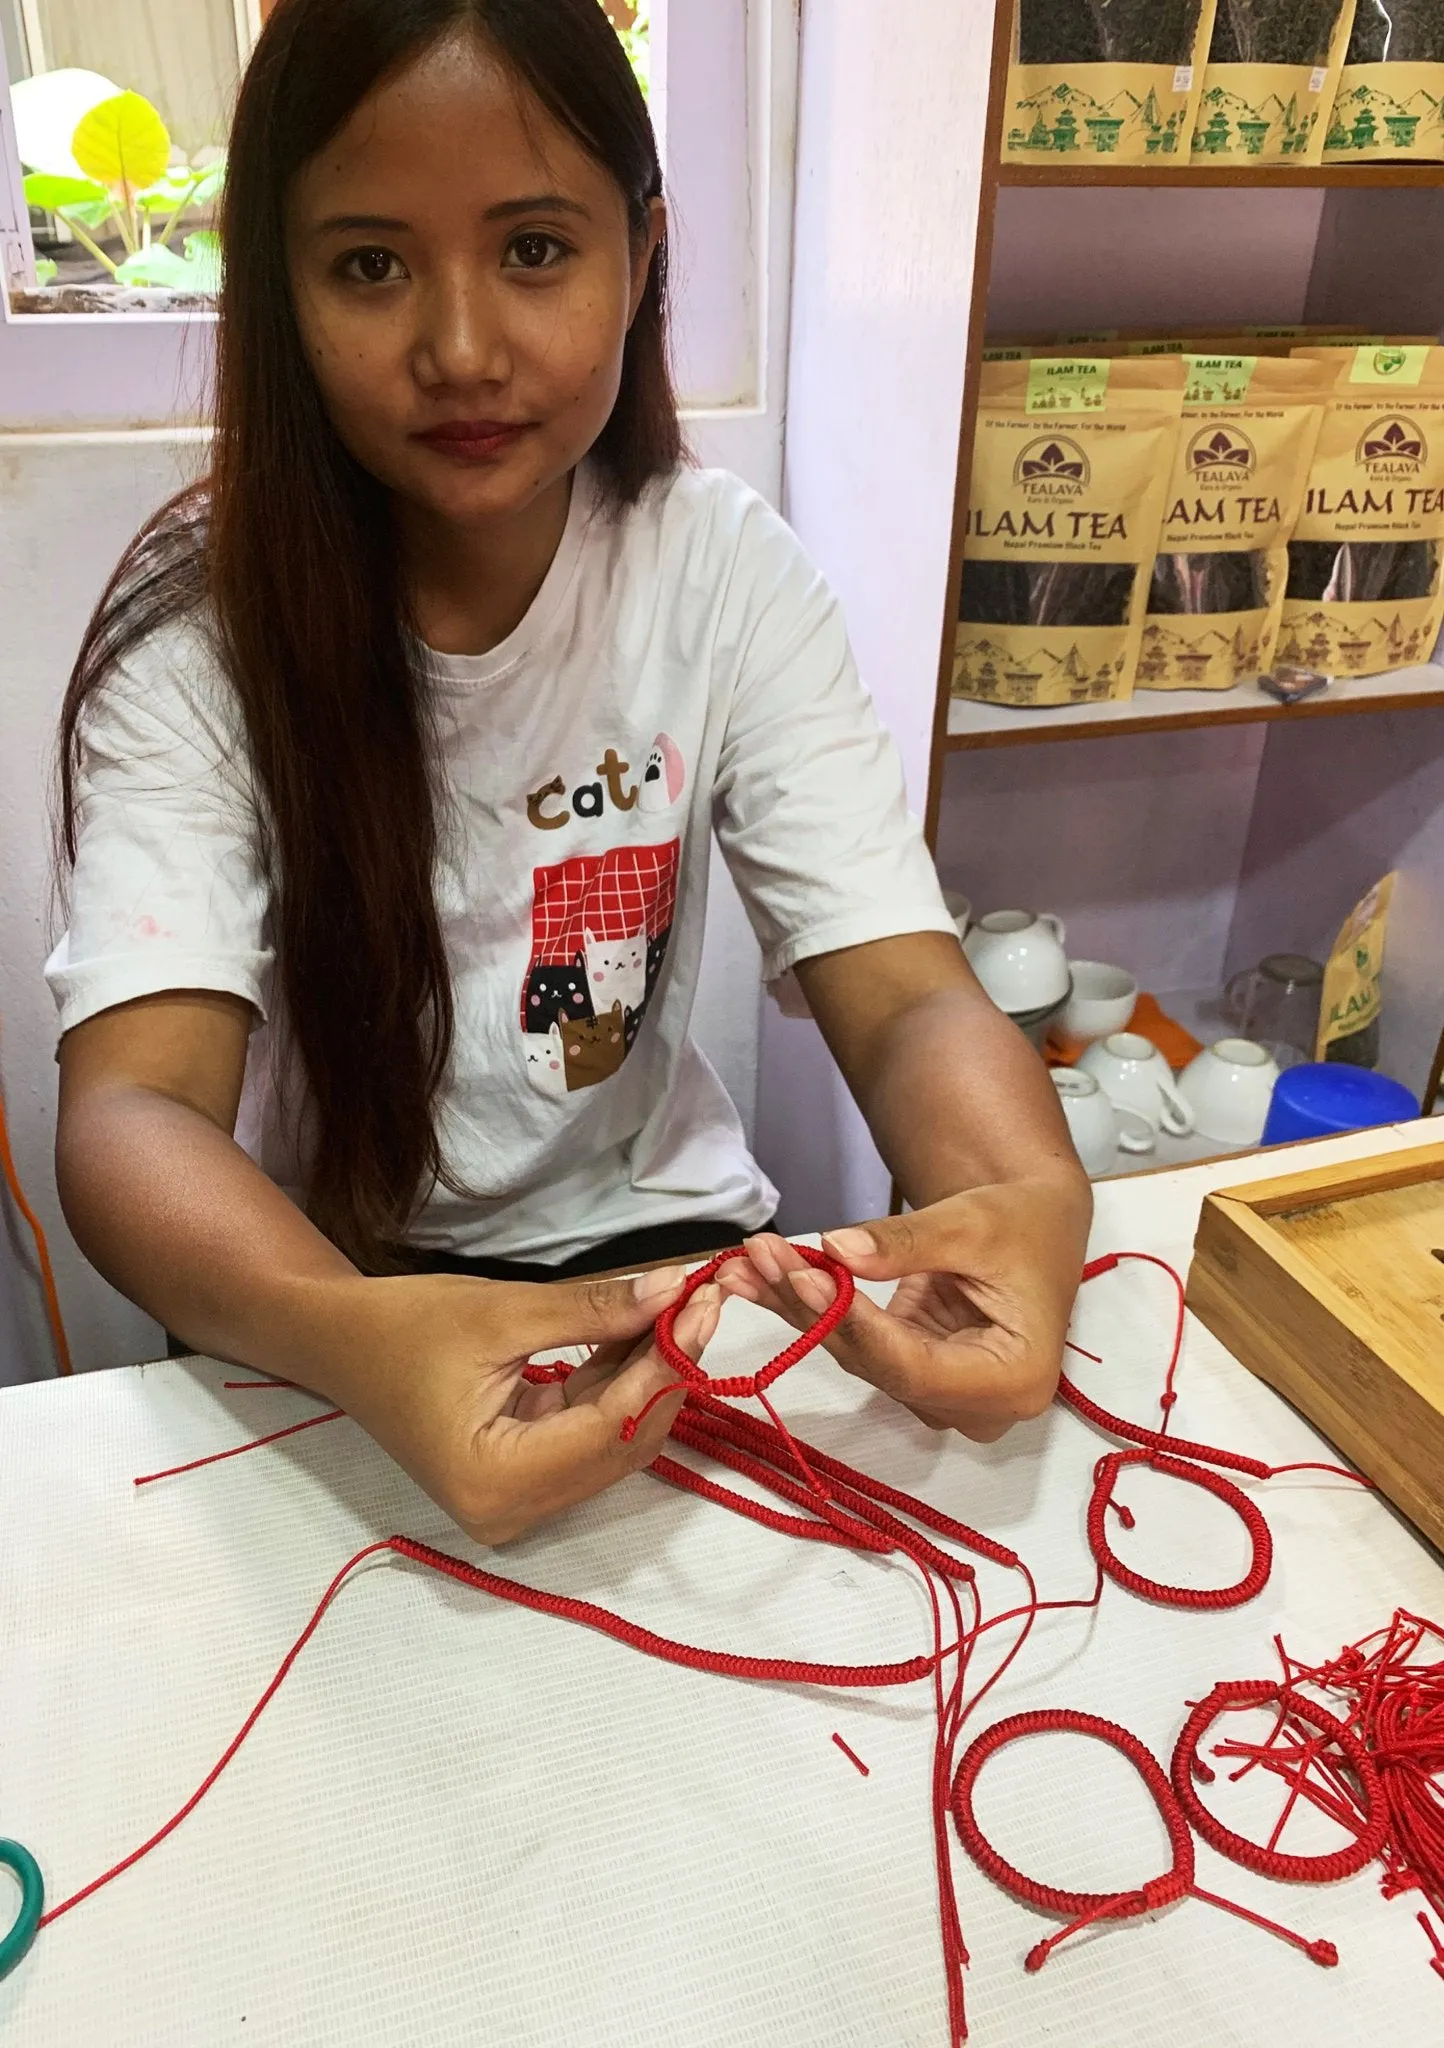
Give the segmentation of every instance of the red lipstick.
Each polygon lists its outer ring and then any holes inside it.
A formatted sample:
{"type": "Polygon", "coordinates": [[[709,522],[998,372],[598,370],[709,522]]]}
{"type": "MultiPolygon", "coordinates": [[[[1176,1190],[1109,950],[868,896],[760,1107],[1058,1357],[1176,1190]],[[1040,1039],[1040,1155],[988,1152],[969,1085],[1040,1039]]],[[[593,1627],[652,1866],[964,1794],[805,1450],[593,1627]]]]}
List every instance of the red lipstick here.
{"type": "Polygon", "coordinates": [[[528,425],[488,420],[451,420],[426,431],[414,434],[411,438],[445,455],[466,462],[485,462],[504,452],[529,429],[528,425]]]}

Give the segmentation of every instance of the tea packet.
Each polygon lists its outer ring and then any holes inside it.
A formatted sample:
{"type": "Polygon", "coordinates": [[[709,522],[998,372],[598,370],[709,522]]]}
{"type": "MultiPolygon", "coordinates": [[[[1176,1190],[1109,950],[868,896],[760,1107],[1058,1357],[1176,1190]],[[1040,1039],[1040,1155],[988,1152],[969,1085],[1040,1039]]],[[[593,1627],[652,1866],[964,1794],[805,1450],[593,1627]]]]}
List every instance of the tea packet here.
{"type": "Polygon", "coordinates": [[[1216,20],[1192,143],[1193,160],[1245,164],[1319,164],[1323,158],[1327,126],[1354,23],[1355,0],[1218,0],[1216,20]]]}
{"type": "Polygon", "coordinates": [[[1184,366],[1180,359],[1042,358],[983,366],[953,678],[953,694],[1002,704],[1036,706],[1094,702],[1131,695],[1183,398],[1184,366]]]}
{"type": "Polygon", "coordinates": [[[1325,969],[1315,1060],[1376,1068],[1379,1059],[1383,961],[1388,920],[1397,876],[1390,873],[1353,910],[1341,930],[1325,969]]]}
{"type": "Polygon", "coordinates": [[[1277,643],[1288,576],[1288,542],[1300,514],[1325,408],[1337,373],[1338,362],[1250,355],[1189,354],[1183,410],[1136,677],[1137,688],[1226,690],[1269,670],[1277,643]]]}
{"type": "Polygon", "coordinates": [[[1214,21],[1216,0],[1016,0],[1002,155],[1010,162],[1104,159],[1121,165],[1165,161],[1187,166],[1214,21]]]}
{"type": "Polygon", "coordinates": [[[1289,547],[1289,573],[1278,656],[1281,661],[1338,677],[1372,676],[1429,659],[1444,617],[1444,348],[1385,344],[1348,350],[1301,350],[1295,357],[1335,362],[1340,367],[1319,436],[1304,509],[1289,547]]]}
{"type": "Polygon", "coordinates": [[[1444,160],[1444,0],[1357,0],[1354,24],[1326,136],[1326,161],[1444,160]]]}

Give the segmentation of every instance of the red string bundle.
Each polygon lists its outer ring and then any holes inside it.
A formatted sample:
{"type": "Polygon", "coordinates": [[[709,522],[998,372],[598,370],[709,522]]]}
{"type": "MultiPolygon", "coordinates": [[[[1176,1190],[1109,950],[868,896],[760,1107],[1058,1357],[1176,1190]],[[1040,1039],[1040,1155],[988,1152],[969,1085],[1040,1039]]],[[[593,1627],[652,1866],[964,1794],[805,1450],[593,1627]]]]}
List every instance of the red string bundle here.
{"type": "MultiPolygon", "coordinates": [[[[138,1849],[45,1914],[47,1925],[146,1855],[192,1811],[234,1757],[352,1571],[383,1551],[503,1600],[601,1631],[643,1654],[728,1678],[846,1688],[902,1686],[931,1678],[936,1722],[931,1792],[950,2044],[966,2040],[963,1977],[966,1960],[948,1842],[949,1812],[970,1854],[996,1881],[1041,1910],[1072,1916],[1073,1924],[1031,1950],[1027,1967],[1037,1969],[1061,1940],[1096,1920],[1131,1917],[1192,1894],[1275,1932],[1324,1964],[1337,1959],[1330,1943],[1310,1941],[1195,1887],[1192,1824],[1227,1855],[1274,1875],[1297,1875],[1291,1864],[1359,1867],[1380,1853],[1395,1889],[1417,1884],[1438,1908],[1444,1892],[1444,1664],[1414,1661],[1430,1625],[1409,1617],[1315,1673],[1287,1663],[1283,1685],[1219,1688],[1193,1712],[1175,1753],[1172,1785],[1144,1745],[1117,1724],[1063,1711],[1015,1716],[984,1733],[953,1775],[963,1724],[1016,1660],[1041,1613],[1097,1606],[1106,1578],[1146,1600],[1205,1611],[1252,1599],[1268,1579],[1273,1547],[1263,1514],[1223,1470],[1260,1480],[1303,1467],[1280,1467],[1168,1434],[1184,1327],[1183,1285],[1176,1272],[1149,1253],[1110,1254],[1087,1267],[1085,1281],[1113,1272],[1128,1258],[1159,1267],[1173,1280],[1179,1300],[1157,1431],[1115,1417],[1063,1378],[1059,1398],[1085,1420],[1134,1447],[1100,1459],[1086,1523],[1098,1577],[1087,1599],[1044,1602],[1018,1553],[938,1510],[793,1438],[767,1399],[767,1389],[838,1328],[854,1297],[852,1276],[825,1255],[797,1246],[808,1263],[834,1278],[836,1298],[816,1325],[755,1374],[712,1379],[675,1343],[676,1314],[740,1247],[701,1267],[657,1325],[657,1347],[678,1377],[623,1430],[630,1437],[654,1403],[679,1390],[687,1396],[671,1432],[675,1441],[782,1501],[777,1509],[666,1455],[653,1461],[654,1476],[784,1535],[905,1561],[918,1572],[928,1595],[934,1637],[929,1654],[874,1667],[745,1657],[674,1642],[589,1603],[522,1585],[399,1535],[368,1546],[342,1567],[230,1745],[185,1805],[138,1849]],[[1088,1734],[1121,1749],[1144,1778],[1165,1820],[1175,1855],[1169,1872],[1124,1895],[1075,1894],[1040,1885],[1012,1868],[982,1837],[973,1808],[973,1787],[986,1759],[1017,1736],[1060,1728],[1088,1734]],[[1136,1572],[1113,1553],[1105,1523],[1110,1510],[1132,1529],[1133,1513],[1113,1499],[1119,1475],[1134,1464],[1206,1490],[1238,1513],[1253,1542],[1252,1568],[1234,1587],[1204,1590],[1169,1587],[1136,1572]],[[1220,1747],[1290,1779],[1290,1801],[1268,1846],[1246,1843],[1204,1808],[1193,1783],[1211,1775],[1197,1747],[1221,1712],[1268,1698],[1279,1705],[1278,1727],[1268,1745],[1220,1747]],[[1353,1820],[1354,1843],[1331,1859],[1287,1858],[1276,1843],[1299,1797],[1353,1820]],[[1025,1604],[984,1620],[973,1567],[956,1549],[1023,1574],[1025,1604]],[[966,1690],[972,1659],[986,1634],[1020,1623],[1006,1654],[971,1698],[966,1690]],[[1353,1704],[1344,1721],[1316,1710],[1311,1723],[1294,1696],[1304,1681],[1348,1695],[1353,1704]],[[758,1398],[771,1420],[763,1421],[724,1404],[758,1398]]],[[[332,1409],[243,1445],[137,1479],[138,1486],[224,1460],[342,1416],[332,1409]]],[[[524,1375],[533,1384],[556,1384],[573,1370],[564,1364],[535,1364],[524,1375]]],[[[226,1382],[292,1392],[285,1381],[226,1382]]],[[[868,1768],[836,1734],[834,1741],[865,1775],[868,1768]]],[[[1444,1944],[1433,1932],[1439,1973],[1444,1976],[1444,1944]]]]}

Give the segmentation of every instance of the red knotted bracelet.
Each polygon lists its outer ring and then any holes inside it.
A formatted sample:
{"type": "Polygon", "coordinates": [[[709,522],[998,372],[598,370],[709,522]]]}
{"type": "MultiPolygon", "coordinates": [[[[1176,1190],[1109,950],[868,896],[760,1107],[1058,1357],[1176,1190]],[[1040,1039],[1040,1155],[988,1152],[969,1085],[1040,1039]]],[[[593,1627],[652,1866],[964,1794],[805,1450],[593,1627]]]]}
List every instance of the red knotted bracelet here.
{"type": "MultiPolygon", "coordinates": [[[[1219,1853],[1262,1876],[1283,1881],[1330,1884],[1356,1874],[1382,1853],[1388,1832],[1389,1811],[1376,1764],[1362,1741],[1346,1723],[1284,1681],[1221,1682],[1195,1708],[1180,1735],[1170,1767],[1174,1792],[1196,1831],[1219,1853]],[[1225,1827],[1201,1800],[1194,1781],[1211,1782],[1215,1774],[1201,1759],[1201,1743],[1213,1723],[1226,1712],[1275,1705],[1281,1709],[1275,1740],[1288,1719],[1303,1723],[1319,1737],[1304,1758],[1304,1772],[1333,1749],[1354,1781],[1356,1802],[1364,1808],[1361,1821],[1352,1810],[1339,1812],[1341,1823],[1358,1827],[1354,1842],[1333,1853],[1306,1857],[1280,1851],[1275,1844],[1294,1801],[1289,1802],[1269,1845],[1258,1844],[1225,1827]]],[[[1273,1742],[1256,1751],[1257,1762],[1266,1759],[1273,1742]]],[[[1303,1788],[1299,1777],[1295,1797],[1303,1788]]]]}
{"type": "Polygon", "coordinates": [[[792,1248],[812,1267],[832,1278],[837,1289],[833,1300],[817,1321],[756,1374],[712,1378],[679,1347],[675,1335],[675,1320],[688,1301],[730,1261],[748,1256],[745,1245],[728,1248],[688,1276],[680,1296],[658,1316],[654,1330],[658,1351],[678,1376],[676,1382],[653,1395],[637,1416],[626,1419],[620,1435],[629,1443],[652,1408],[676,1391],[703,1393],[726,1399],[764,1398],[768,1388],[818,1347],[836,1330],[853,1304],[856,1283],[847,1267],[818,1250],[799,1244],[792,1248]]]}
{"type": "MultiPolygon", "coordinates": [[[[1198,1610],[1221,1610],[1245,1604],[1263,1590],[1272,1569],[1273,1545],[1268,1523],[1256,1505],[1242,1490],[1216,1472],[1160,1452],[1140,1449],[1109,1454],[1099,1461],[1087,1517],[1088,1540],[1099,1567],[1115,1583],[1143,1599],[1168,1606],[1198,1610]],[[1253,1553],[1249,1572],[1233,1586],[1215,1589],[1171,1587],[1137,1573],[1115,1556],[1106,1536],[1106,1515],[1120,1470],[1135,1463],[1213,1494],[1235,1511],[1249,1532],[1253,1553]]],[[[1133,1526],[1133,1517],[1127,1509],[1116,1508],[1127,1528],[1133,1526]]]]}
{"type": "Polygon", "coordinates": [[[972,1858],[994,1882],[1028,1905],[1071,1922],[1060,1932],[1037,1943],[1025,1958],[1028,1971],[1040,1971],[1057,1945],[1099,1920],[1136,1918],[1190,1897],[1234,1914],[1296,1946],[1322,1967],[1336,1965],[1339,1956],[1332,1942],[1312,1941],[1235,1903],[1199,1889],[1195,1883],[1195,1845],[1184,1805],[1151,1752],[1130,1731],[1100,1716],[1054,1708],[1022,1713],[998,1722],[973,1743],[956,1772],[951,1801],[956,1831],[972,1858]],[[1132,1891],[1114,1895],[1073,1892],[1044,1884],[1015,1869],[984,1837],[975,1813],[974,1792],[982,1767],[1000,1749],[1023,1736],[1057,1732],[1075,1733],[1101,1741],[1123,1754],[1140,1775],[1164,1822],[1174,1857],[1169,1870],[1132,1891]]]}

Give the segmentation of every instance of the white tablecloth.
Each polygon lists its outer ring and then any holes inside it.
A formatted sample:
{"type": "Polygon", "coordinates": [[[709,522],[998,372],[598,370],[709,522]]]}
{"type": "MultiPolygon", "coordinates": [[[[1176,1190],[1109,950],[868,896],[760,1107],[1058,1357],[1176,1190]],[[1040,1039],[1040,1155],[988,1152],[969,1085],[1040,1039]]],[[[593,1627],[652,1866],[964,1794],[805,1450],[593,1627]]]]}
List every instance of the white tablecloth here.
{"type": "MultiPolygon", "coordinates": [[[[413,1567],[383,1560],[349,1584],[220,1786],[156,1853],[49,1929],[0,1991],[0,2039],[33,2048],[299,2048],[936,2048],[946,2038],[927,1794],[933,1725],[929,1689],[847,1695],[734,1683],[658,1664],[593,1633],[501,1604],[413,1567]],[[836,1730],[869,1765],[863,1779],[829,1739],[836,1730]]],[[[226,1745],[341,1561],[393,1530],[479,1557],[349,1420],[140,1492],[133,1476],[240,1441],[311,1412],[299,1395],[222,1392],[224,1368],[195,1360],[0,1392],[0,1830],[34,1849],[56,1901],[134,1847],[183,1801],[226,1745]]],[[[1335,2048],[1444,2038],[1444,1996],[1408,1898],[1385,1903],[1374,1871],[1336,1888],[1280,1888],[1199,1848],[1199,1883],[1339,1945],[1342,1967],[1327,1972],[1271,1938],[1190,1900],[1150,1920],[1089,1930],[1029,1977],[1021,1958],[1053,1926],[1002,1894],[954,1850],[966,1936],[972,2037],[985,2048],[1272,2048],[1281,2040],[1335,2048]]],[[[969,1732],[1027,1706],[1065,1705],[1117,1718],[1166,1761],[1186,1708],[1218,1679],[1270,1675],[1274,1631],[1311,1660],[1384,1623],[1399,1603],[1444,1620],[1444,1576],[1434,1558],[1384,1505],[1346,1483],[1298,1476],[1259,1489],[1278,1549],[1270,1587],[1247,1609],[1199,1615],[1149,1607],[1110,1586],[1097,1616],[1050,1615],[969,1732]]],[[[781,1538],[643,1476],[488,1562],[528,1582],[591,1599],[675,1638],[738,1652],[856,1662],[901,1659],[929,1646],[924,1596],[907,1568],[781,1538]]],[[[1083,1521],[1093,1464],[1108,1444],[1061,1407],[988,1451],[936,1437],[815,1358],[780,1384],[780,1407],[802,1435],[991,1531],[1026,1556],[1046,1598],[1086,1593],[1094,1578],[1083,1521]]],[[[1083,1889],[1123,1889],[1167,1864],[1162,1827],[1121,1758],[1069,1736],[1007,1750],[984,1776],[979,1807],[998,1848],[1036,1876],[1083,1889]]],[[[1163,1276],[1134,1266],[1085,1290],[1076,1330],[1107,1362],[1077,1374],[1114,1409],[1153,1423],[1173,1303],[1163,1276]]],[[[1191,1323],[1175,1428],[1277,1462],[1321,1454],[1312,1430],[1191,1323]]],[[[1197,1491],[1136,1472],[1124,1481],[1140,1527],[1116,1546],[1155,1577],[1217,1585],[1242,1575],[1247,1543],[1233,1516],[1197,1491]]],[[[1148,1249],[1186,1265],[1203,1192],[1293,1165],[1280,1155],[1102,1186],[1094,1248],[1148,1249]]],[[[777,1325],[733,1305],[711,1358],[745,1370],[776,1347],[777,1325]]],[[[1279,1790],[1254,1780],[1229,1792],[1228,1817],[1256,1827],[1279,1790]]],[[[1308,1163],[1423,1138],[1419,1126],[1310,1153],[1308,1163]]],[[[989,1612],[1019,1598],[1017,1576],[981,1569],[989,1612]]]]}

